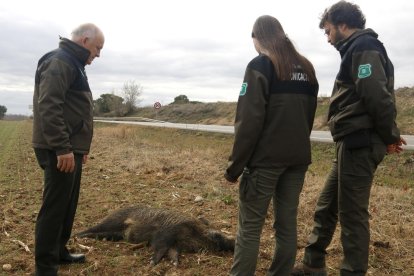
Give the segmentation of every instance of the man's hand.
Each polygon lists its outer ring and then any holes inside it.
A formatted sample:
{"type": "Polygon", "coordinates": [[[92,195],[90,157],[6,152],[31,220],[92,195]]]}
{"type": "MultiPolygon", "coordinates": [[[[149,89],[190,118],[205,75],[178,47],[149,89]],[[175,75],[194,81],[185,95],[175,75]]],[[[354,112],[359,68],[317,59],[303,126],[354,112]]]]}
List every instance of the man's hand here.
{"type": "Polygon", "coordinates": [[[72,153],[67,153],[69,154],[58,155],[57,158],[57,169],[62,172],[69,173],[69,172],[71,173],[74,171],[75,167],[75,163],[74,154],[72,153]]]}
{"type": "Polygon", "coordinates": [[[402,145],[407,145],[407,144],[404,138],[400,136],[400,140],[396,143],[395,144],[387,145],[387,152],[388,154],[399,153],[403,151],[402,145]]]}
{"type": "Polygon", "coordinates": [[[84,156],[83,154],[82,164],[86,164],[86,163],[88,159],[88,155],[86,153],[84,156]]]}

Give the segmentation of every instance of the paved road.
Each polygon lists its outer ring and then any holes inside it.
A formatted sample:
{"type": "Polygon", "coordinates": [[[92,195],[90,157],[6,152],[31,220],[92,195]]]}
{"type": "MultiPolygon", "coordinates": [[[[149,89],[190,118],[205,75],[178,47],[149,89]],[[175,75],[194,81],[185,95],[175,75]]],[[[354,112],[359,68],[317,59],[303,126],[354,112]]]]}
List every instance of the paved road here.
{"type": "MultiPolygon", "coordinates": [[[[193,130],[202,131],[223,133],[230,134],[234,133],[234,126],[211,125],[193,124],[172,123],[157,121],[146,122],[130,121],[124,121],[126,120],[118,121],[112,120],[94,119],[95,122],[111,123],[120,124],[131,124],[149,126],[160,127],[173,128],[193,130]]],[[[328,131],[312,131],[311,136],[310,135],[312,141],[322,142],[326,142],[330,143],[333,142],[331,135],[328,131]]],[[[414,136],[404,135],[403,136],[407,142],[407,146],[402,147],[407,150],[414,150],[414,136]]]]}

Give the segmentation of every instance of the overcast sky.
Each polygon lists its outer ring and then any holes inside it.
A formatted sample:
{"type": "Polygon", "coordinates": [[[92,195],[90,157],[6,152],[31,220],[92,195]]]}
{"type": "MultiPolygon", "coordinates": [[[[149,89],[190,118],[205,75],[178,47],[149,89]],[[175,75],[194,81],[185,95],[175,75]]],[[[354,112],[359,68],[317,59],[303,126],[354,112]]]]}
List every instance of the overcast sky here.
{"type": "MultiPolygon", "coordinates": [[[[127,81],[134,81],[144,87],[141,105],[152,105],[157,101],[164,105],[171,103],[177,95],[184,94],[191,100],[209,102],[237,100],[246,65],[256,54],[250,37],[253,24],[257,17],[267,14],[277,17],[290,38],[300,52],[314,64],[320,85],[319,95],[329,96],[340,61],[339,53],[327,42],[322,30],[318,28],[319,18],[324,9],[338,1],[326,0],[297,0],[293,1],[265,0],[220,0],[198,1],[194,0],[104,1],[13,0],[0,2],[0,105],[5,105],[8,110],[7,114],[32,114],[28,107],[31,103],[34,83],[34,74],[38,60],[42,55],[58,46],[58,36],[70,37],[71,31],[81,23],[93,22],[103,30],[106,40],[100,57],[86,68],[95,100],[103,93],[114,93],[120,96],[123,84],[127,81]]],[[[410,0],[361,0],[353,2],[359,4],[367,19],[366,26],[375,30],[384,44],[395,67],[396,87],[414,86],[414,31],[414,1],[410,0]]]]}

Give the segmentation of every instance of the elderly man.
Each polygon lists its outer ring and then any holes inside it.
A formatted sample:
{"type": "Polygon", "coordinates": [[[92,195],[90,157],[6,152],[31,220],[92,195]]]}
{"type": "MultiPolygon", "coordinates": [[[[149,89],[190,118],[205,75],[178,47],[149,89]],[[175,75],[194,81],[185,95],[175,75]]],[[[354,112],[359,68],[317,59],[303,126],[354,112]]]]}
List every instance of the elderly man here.
{"type": "Polygon", "coordinates": [[[58,265],[85,261],[85,256],[81,254],[71,254],[65,246],[70,238],[79,195],[82,166],[87,160],[93,133],[93,103],[92,96],[85,70],[85,65],[91,64],[95,57],[99,57],[104,44],[104,36],[101,30],[93,24],[88,23],[80,26],[73,31],[71,39],[61,38],[58,48],[46,54],[39,60],[35,77],[35,87],[33,101],[33,137],[32,141],[36,157],[40,166],[44,172],[44,179],[43,202],[37,218],[35,232],[35,265],[36,275],[57,275],[58,265]]]}

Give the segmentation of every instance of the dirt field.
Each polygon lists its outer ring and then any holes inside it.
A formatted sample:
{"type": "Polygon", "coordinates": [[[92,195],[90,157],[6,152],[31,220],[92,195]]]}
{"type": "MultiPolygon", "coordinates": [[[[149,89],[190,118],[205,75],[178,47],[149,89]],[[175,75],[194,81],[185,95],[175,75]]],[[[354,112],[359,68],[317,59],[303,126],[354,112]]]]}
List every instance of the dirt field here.
{"type": "MultiPolygon", "coordinates": [[[[233,136],[156,128],[97,125],[90,159],[84,168],[80,200],[73,232],[78,232],[94,224],[112,210],[137,203],[179,211],[194,216],[201,215],[209,221],[213,227],[231,235],[236,232],[238,192],[237,185],[229,185],[222,176],[232,144],[233,136]],[[197,196],[204,198],[201,202],[194,202],[197,196]]],[[[34,273],[33,244],[34,223],[41,202],[42,176],[30,146],[31,122],[0,122],[0,275],[29,275],[34,273]]],[[[414,166],[412,152],[407,152],[398,156],[388,156],[378,169],[373,188],[370,208],[371,218],[371,238],[369,268],[368,275],[414,275],[414,166]]],[[[65,275],[227,275],[232,262],[232,254],[205,252],[182,254],[177,267],[165,260],[156,266],[149,265],[152,251],[149,247],[135,248],[132,244],[86,239],[71,239],[69,246],[72,251],[85,253],[88,259],[85,264],[62,266],[59,273],[65,275]]],[[[317,197],[330,166],[333,155],[333,146],[328,144],[313,144],[313,163],[308,172],[300,203],[298,260],[302,256],[307,237],[311,229],[313,212],[317,197]]],[[[264,227],[256,275],[265,275],[273,254],[274,232],[272,228],[272,214],[269,209],[268,218],[264,227]]],[[[337,229],[334,239],[328,250],[328,263],[329,275],[337,275],[342,253],[337,229]]]]}

